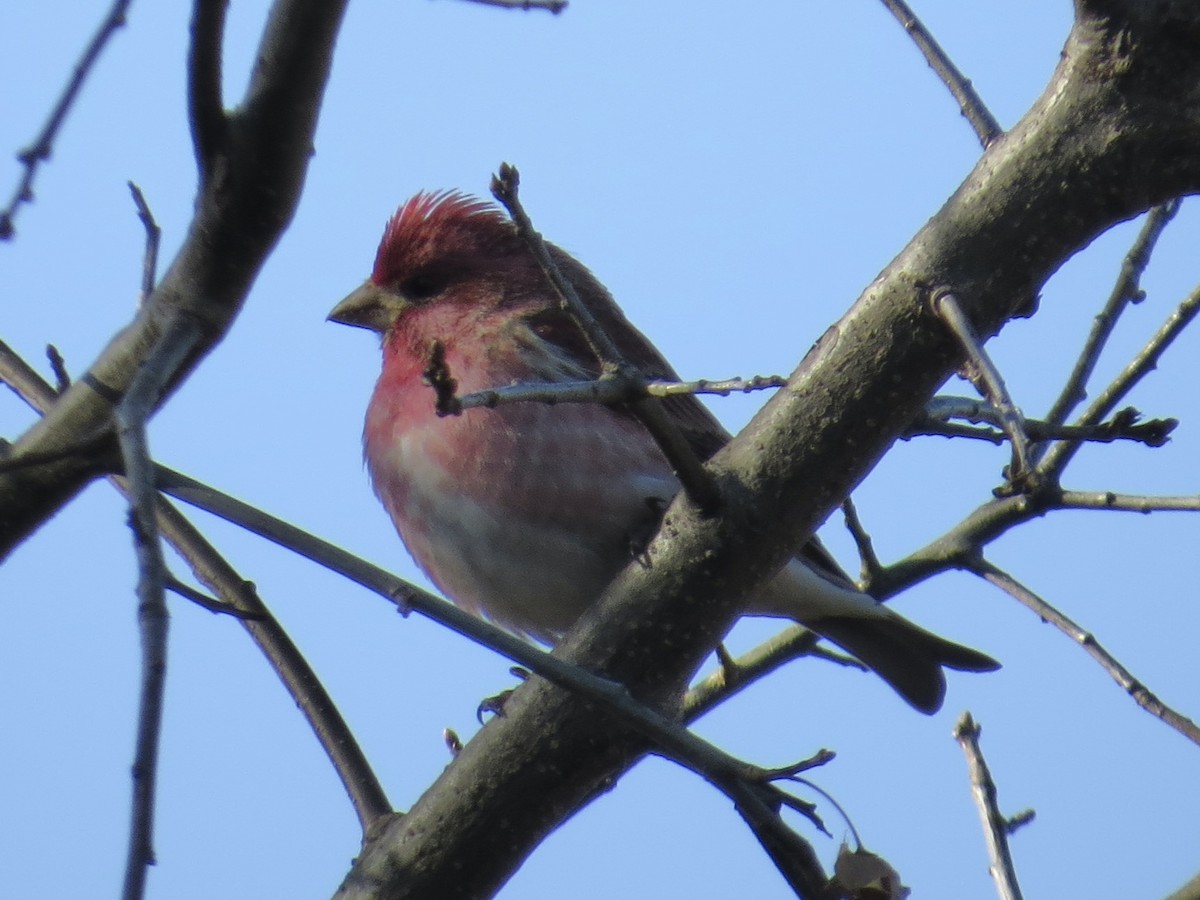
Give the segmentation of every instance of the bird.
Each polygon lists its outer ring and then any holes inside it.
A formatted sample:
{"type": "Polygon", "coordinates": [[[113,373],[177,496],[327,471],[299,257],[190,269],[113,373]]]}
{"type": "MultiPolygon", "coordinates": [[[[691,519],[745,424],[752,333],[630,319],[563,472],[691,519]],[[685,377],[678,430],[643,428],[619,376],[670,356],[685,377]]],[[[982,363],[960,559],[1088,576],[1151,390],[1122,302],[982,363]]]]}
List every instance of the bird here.
{"type": "MultiPolygon", "coordinates": [[[[522,402],[464,409],[459,415],[439,415],[429,375],[433,359],[461,394],[516,384],[540,384],[595,379],[604,367],[578,323],[566,310],[513,221],[495,204],[458,191],[421,191],[399,207],[387,224],[369,277],[331,310],[329,321],[371,330],[381,336],[382,369],[367,406],[363,435],[364,458],[372,486],[416,564],[456,605],[529,639],[551,645],[566,632],[632,558],[631,543],[652,524],[681,487],[670,464],[644,427],[625,408],[596,404],[522,402]]],[[[984,673],[1000,666],[991,656],[926,631],[859,589],[814,537],[749,601],[745,614],[792,618],[848,652],[884,679],[913,708],[930,715],[941,707],[946,688],[943,668],[984,673]]],[[[550,255],[620,352],[648,379],[678,379],[655,346],[630,323],[600,281],[572,255],[549,243],[550,255]]],[[[675,395],[660,401],[699,459],[707,460],[731,437],[694,395],[675,395]]]]}

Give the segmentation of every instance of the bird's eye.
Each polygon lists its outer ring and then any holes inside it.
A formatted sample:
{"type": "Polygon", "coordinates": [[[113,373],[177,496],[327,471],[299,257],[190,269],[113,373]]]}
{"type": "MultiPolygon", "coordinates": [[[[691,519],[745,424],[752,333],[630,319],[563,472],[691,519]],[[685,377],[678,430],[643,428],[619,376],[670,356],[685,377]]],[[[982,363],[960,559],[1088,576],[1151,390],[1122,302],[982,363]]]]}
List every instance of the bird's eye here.
{"type": "Polygon", "coordinates": [[[412,302],[423,302],[429,300],[439,293],[445,285],[443,280],[426,274],[420,274],[411,277],[401,283],[400,287],[403,295],[412,302]]]}

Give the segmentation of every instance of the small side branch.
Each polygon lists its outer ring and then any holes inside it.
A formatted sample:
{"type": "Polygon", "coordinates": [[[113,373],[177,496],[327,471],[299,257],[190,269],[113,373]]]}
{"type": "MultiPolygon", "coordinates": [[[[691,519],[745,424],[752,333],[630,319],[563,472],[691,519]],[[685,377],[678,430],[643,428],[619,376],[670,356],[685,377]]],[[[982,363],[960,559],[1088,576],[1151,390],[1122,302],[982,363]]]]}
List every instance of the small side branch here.
{"type": "Polygon", "coordinates": [[[999,588],[1027,607],[1043,620],[1049,622],[1081,646],[1135,701],[1139,706],[1196,744],[1200,746],[1200,726],[1166,705],[1099,643],[1093,635],[1007,573],[982,558],[967,567],[969,571],[999,588]]]}
{"type": "MultiPolygon", "coordinates": [[[[551,285],[582,331],[593,352],[612,376],[637,387],[645,381],[643,374],[627,362],[614,341],[605,331],[552,258],[542,237],[534,228],[519,199],[519,171],[506,163],[501,165],[491,184],[492,193],[505,207],[551,285]]],[[[689,498],[702,510],[714,510],[719,502],[719,493],[715,481],[699,460],[682,434],[656,401],[637,401],[630,405],[633,413],[656,441],[674,470],[689,498]]]]}
{"type": "Polygon", "coordinates": [[[139,219],[143,224],[146,234],[146,240],[143,258],[143,269],[141,287],[140,304],[146,303],[152,294],[157,278],[157,264],[161,235],[161,228],[157,223],[139,186],[130,180],[128,184],[139,219]]]}
{"type": "MultiPolygon", "coordinates": [[[[1133,407],[1126,407],[1115,414],[1110,420],[1090,425],[1066,425],[1044,420],[1025,418],[1023,422],[1026,436],[1033,442],[1064,440],[1106,443],[1122,440],[1138,442],[1151,447],[1160,447],[1166,444],[1179,421],[1172,418],[1141,421],[1141,413],[1133,407]]],[[[915,420],[905,432],[905,437],[933,435],[971,438],[1001,445],[1006,437],[1003,433],[992,429],[965,426],[952,420],[961,420],[975,424],[985,423],[1001,428],[1004,415],[989,403],[975,399],[943,395],[934,398],[927,406],[924,415],[915,420]]]]}
{"type": "Polygon", "coordinates": [[[883,0],[884,4],[914,41],[930,66],[947,87],[959,104],[962,113],[974,130],[984,150],[1004,131],[974,89],[971,81],[962,74],[904,0],[883,0]]]}
{"type": "Polygon", "coordinates": [[[971,323],[962,309],[957,297],[951,290],[942,288],[934,292],[932,299],[933,308],[955,335],[966,354],[976,386],[997,412],[1000,426],[1009,438],[1012,448],[1012,460],[1008,480],[1018,490],[1028,487],[1026,483],[1033,473],[1030,461],[1029,441],[1023,416],[1013,401],[999,371],[986,352],[971,323]]]}
{"type": "Polygon", "coordinates": [[[765,675],[793,660],[813,653],[820,639],[819,635],[799,625],[792,625],[744,655],[735,659],[726,656],[719,667],[690,688],[683,703],[682,721],[691,723],[765,675]]]}
{"type": "Polygon", "coordinates": [[[1104,307],[1094,320],[1091,330],[1072,371],[1060,394],[1045,417],[1048,422],[1062,424],[1074,408],[1086,398],[1086,385],[1110,336],[1120,317],[1129,304],[1140,302],[1144,297],[1140,284],[1141,277],[1149,263],[1152,252],[1160,236],[1179,209],[1180,201],[1176,200],[1151,208],[1138,236],[1125,257],[1118,278],[1104,307]]]}
{"type": "Polygon", "coordinates": [[[127,11],[131,0],[116,0],[84,51],[51,114],[33,143],[19,153],[18,158],[25,169],[8,205],[0,211],[0,240],[9,240],[15,235],[15,218],[21,205],[32,202],[34,196],[33,185],[39,165],[50,158],[57,134],[100,54],[113,34],[125,24],[127,11]]]}
{"type": "MultiPolygon", "coordinates": [[[[1163,353],[1200,312],[1200,287],[1197,287],[1181,302],[1141,350],[1077,420],[1076,425],[1089,426],[1098,423],[1114,409],[1144,376],[1155,369],[1163,353]]],[[[1057,479],[1082,444],[1074,441],[1065,441],[1057,444],[1047,451],[1039,465],[1043,477],[1057,479]]]]}
{"type": "Polygon", "coordinates": [[[755,376],[749,379],[737,377],[723,380],[702,379],[685,382],[658,380],[632,385],[620,378],[608,375],[589,381],[551,382],[536,384],[517,384],[477,391],[453,398],[442,396],[450,373],[437,365],[438,361],[431,353],[431,367],[434,373],[426,372],[426,376],[437,393],[440,414],[456,414],[463,410],[480,407],[491,408],[510,403],[527,402],[556,403],[597,403],[606,404],[631,403],[648,396],[661,398],[689,394],[708,394],[727,396],[733,393],[747,393],[786,386],[786,379],[780,376],[755,376]]]}
{"type": "Polygon", "coordinates": [[[998,896],[1003,900],[1021,900],[1021,894],[1007,838],[1009,831],[1008,823],[998,807],[996,786],[979,745],[981,728],[967,711],[955,725],[954,736],[966,755],[972,792],[979,810],[990,860],[989,869],[996,884],[998,896]]]}
{"type": "Polygon", "coordinates": [[[492,6],[506,9],[527,11],[539,9],[548,11],[556,16],[568,6],[568,0],[469,0],[480,5],[492,6]]]}
{"type": "Polygon", "coordinates": [[[1056,506],[1063,509],[1083,509],[1125,511],[1146,514],[1153,512],[1166,511],[1200,512],[1200,495],[1164,496],[1142,495],[1129,495],[1106,491],[1087,492],[1083,491],[1063,490],[1058,499],[1056,506]]]}
{"type": "Polygon", "coordinates": [[[848,496],[842,506],[846,526],[856,544],[861,559],[861,577],[864,584],[864,590],[869,594],[871,585],[882,571],[883,567],[874,549],[872,539],[862,523],[853,500],[848,496]]]}

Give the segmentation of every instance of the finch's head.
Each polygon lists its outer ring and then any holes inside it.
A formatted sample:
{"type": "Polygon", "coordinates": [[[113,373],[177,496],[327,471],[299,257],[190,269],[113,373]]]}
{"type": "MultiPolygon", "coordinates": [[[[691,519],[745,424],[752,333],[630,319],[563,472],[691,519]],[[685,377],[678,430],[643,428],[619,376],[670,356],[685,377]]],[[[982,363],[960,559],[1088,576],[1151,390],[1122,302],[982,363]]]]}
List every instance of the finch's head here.
{"type": "Polygon", "coordinates": [[[513,225],[497,207],[486,201],[454,191],[420,192],[402,205],[388,223],[378,249],[371,277],[332,310],[329,320],[385,333],[413,310],[440,303],[497,303],[514,299],[514,288],[526,281],[532,263],[513,225]]]}

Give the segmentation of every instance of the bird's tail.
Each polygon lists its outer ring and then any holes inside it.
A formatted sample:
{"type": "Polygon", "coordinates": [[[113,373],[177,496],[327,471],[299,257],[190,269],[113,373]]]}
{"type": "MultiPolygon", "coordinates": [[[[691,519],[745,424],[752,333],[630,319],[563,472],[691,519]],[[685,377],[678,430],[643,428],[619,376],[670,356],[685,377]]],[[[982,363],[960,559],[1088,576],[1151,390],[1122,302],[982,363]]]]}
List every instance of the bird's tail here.
{"type": "Polygon", "coordinates": [[[929,715],[941,708],[946,689],[943,668],[975,672],[993,671],[1001,665],[986,654],[945,639],[918,626],[863,593],[852,588],[848,579],[842,581],[840,571],[830,576],[822,575],[797,558],[759,593],[749,614],[780,616],[796,620],[852,654],[891,685],[913,707],[929,715]]]}
{"type": "Polygon", "coordinates": [[[917,626],[890,610],[884,609],[885,615],[877,617],[826,617],[803,623],[815,631],[852,654],[885,680],[913,707],[927,714],[935,713],[942,705],[946,689],[943,668],[974,672],[987,672],[999,668],[1000,664],[988,655],[945,639],[917,626]]]}

